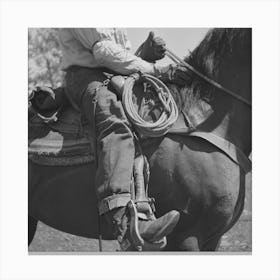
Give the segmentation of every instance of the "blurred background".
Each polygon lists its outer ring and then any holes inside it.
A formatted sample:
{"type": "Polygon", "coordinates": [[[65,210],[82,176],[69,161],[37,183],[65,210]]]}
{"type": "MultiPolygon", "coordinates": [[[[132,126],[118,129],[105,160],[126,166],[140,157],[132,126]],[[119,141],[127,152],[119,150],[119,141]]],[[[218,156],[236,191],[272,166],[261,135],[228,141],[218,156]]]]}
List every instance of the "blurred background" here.
{"type": "Polygon", "coordinates": [[[34,86],[39,85],[44,85],[53,87],[57,87],[61,85],[63,80],[63,73],[60,69],[60,66],[62,57],[62,53],[59,47],[58,32],[58,28],[30,28],[28,31],[28,90],[30,91],[34,86]]]}

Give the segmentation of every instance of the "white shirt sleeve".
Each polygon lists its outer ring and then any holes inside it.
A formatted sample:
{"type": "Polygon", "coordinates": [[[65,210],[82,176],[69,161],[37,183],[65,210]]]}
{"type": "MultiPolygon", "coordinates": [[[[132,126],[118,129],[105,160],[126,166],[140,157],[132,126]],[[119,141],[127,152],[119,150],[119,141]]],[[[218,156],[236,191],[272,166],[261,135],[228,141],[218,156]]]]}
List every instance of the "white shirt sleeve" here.
{"type": "Polygon", "coordinates": [[[140,71],[144,73],[154,73],[154,67],[152,63],[149,63],[136,56],[130,52],[130,43],[128,40],[123,43],[122,41],[123,45],[115,41],[115,39],[110,32],[106,31],[109,29],[80,28],[72,29],[73,36],[80,41],[83,46],[90,51],[91,51],[98,65],[101,66],[106,67],[118,73],[126,75],[136,72],[140,71]]]}
{"type": "Polygon", "coordinates": [[[94,45],[93,50],[93,54],[96,60],[100,66],[104,66],[118,73],[126,75],[140,71],[144,73],[153,73],[154,69],[153,64],[149,63],[134,55],[129,51],[125,49],[120,45],[110,40],[105,40],[98,42],[94,45]]]}
{"type": "Polygon", "coordinates": [[[71,31],[73,37],[81,43],[86,50],[92,51],[94,44],[101,40],[104,35],[102,36],[101,32],[97,32],[99,31],[95,28],[72,28],[71,31]]]}

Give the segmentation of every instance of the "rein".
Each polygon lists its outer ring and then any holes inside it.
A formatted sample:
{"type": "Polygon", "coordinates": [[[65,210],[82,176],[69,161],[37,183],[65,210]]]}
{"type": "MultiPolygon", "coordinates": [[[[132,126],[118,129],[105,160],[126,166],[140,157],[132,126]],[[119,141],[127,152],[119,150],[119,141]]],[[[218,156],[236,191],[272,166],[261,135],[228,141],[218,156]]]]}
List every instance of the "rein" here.
{"type": "Polygon", "coordinates": [[[180,58],[171,51],[172,50],[166,49],[166,54],[170,59],[176,63],[184,65],[186,68],[190,70],[197,75],[212,85],[228,94],[236,99],[237,99],[250,107],[252,106],[250,101],[249,101],[241,96],[230,90],[224,87],[220,84],[204,75],[182,59],[180,58]]]}

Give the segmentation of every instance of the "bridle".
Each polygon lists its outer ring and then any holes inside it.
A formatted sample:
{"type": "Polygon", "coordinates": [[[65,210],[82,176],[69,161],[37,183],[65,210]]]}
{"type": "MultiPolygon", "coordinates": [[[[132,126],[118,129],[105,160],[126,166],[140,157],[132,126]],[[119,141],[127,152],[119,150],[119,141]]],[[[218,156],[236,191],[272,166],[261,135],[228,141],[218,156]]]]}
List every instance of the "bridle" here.
{"type": "Polygon", "coordinates": [[[249,106],[251,109],[251,102],[241,96],[230,90],[222,86],[222,85],[215,81],[209,78],[197,70],[192,66],[176,55],[170,50],[167,47],[166,50],[166,55],[173,61],[178,64],[184,65],[185,67],[212,85],[233,97],[238,100],[249,106]]]}

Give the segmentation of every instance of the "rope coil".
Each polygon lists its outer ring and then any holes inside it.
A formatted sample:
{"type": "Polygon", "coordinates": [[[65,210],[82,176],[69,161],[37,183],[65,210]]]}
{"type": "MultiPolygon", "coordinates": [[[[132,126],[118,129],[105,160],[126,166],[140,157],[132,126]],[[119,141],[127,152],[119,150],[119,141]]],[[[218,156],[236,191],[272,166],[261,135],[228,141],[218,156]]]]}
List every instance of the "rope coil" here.
{"type": "Polygon", "coordinates": [[[146,74],[138,75],[140,74],[133,74],[126,79],[123,90],[122,99],[122,103],[127,116],[132,123],[136,126],[138,131],[142,136],[147,137],[159,137],[165,135],[178,118],[178,109],[175,101],[171,93],[166,85],[161,81],[152,75],[146,74]],[[160,116],[156,122],[148,122],[141,118],[138,113],[134,105],[132,98],[132,94],[134,85],[140,78],[144,81],[150,83],[155,90],[157,94],[159,99],[163,106],[163,110],[160,116]]]}

